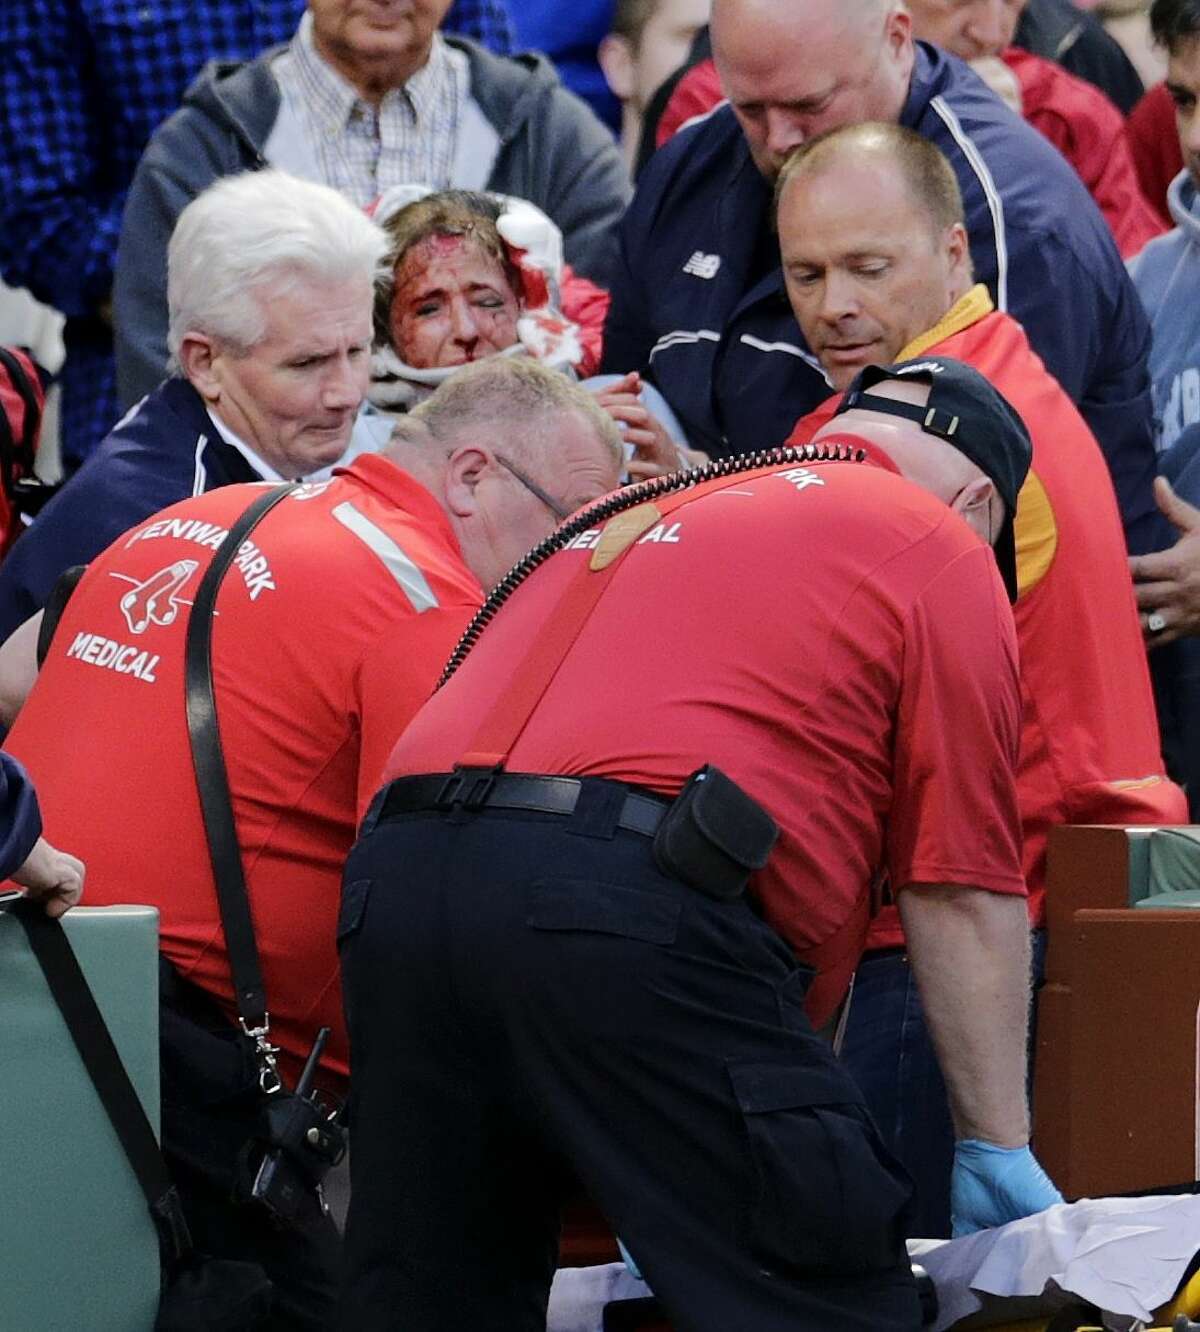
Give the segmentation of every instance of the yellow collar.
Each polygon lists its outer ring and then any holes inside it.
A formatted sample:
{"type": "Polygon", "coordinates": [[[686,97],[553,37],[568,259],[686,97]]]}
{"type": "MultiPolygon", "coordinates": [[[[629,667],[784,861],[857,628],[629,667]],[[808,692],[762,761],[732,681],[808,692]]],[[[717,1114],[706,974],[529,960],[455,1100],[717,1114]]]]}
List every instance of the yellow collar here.
{"type": "Polygon", "coordinates": [[[963,331],[993,311],[994,306],[985,284],[976,284],[956,302],[933,327],[913,340],[901,350],[895,360],[901,361],[918,356],[954,334],[963,331]]]}

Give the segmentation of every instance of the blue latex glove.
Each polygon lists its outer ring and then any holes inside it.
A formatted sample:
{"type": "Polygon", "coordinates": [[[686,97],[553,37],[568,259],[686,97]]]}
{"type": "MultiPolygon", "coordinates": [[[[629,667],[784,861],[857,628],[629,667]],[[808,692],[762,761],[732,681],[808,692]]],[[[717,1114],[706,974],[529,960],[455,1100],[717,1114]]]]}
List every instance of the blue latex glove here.
{"type": "Polygon", "coordinates": [[[644,1280],[639,1269],[621,1240],[618,1236],[617,1242],[621,1257],[625,1265],[633,1277],[638,1280],[644,1280]]]}
{"type": "Polygon", "coordinates": [[[956,1143],[951,1183],[951,1216],[953,1237],[961,1237],[985,1228],[999,1226],[1038,1212],[1063,1201],[1062,1196],[1045,1173],[1029,1148],[1003,1148],[980,1140],[966,1139],[956,1143]]]}

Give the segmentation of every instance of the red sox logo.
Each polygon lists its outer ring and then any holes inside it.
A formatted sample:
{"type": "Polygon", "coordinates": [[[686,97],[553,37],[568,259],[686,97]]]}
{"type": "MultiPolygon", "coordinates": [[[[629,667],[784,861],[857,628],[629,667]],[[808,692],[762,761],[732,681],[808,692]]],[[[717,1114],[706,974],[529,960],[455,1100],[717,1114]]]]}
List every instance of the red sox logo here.
{"type": "Polygon", "coordinates": [[[162,626],[169,626],[177,619],[180,605],[191,604],[176,597],[199,566],[196,560],[185,559],[176,561],[133,586],[120,599],[119,606],[132,633],[141,634],[153,623],[162,626]]]}

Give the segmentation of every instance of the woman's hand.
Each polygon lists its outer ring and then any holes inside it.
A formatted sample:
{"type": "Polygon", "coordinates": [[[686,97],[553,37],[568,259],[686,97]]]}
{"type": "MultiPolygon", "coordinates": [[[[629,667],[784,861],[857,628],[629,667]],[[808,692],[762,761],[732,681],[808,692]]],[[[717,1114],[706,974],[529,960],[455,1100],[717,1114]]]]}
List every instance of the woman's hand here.
{"type": "Polygon", "coordinates": [[[699,465],[707,461],[707,455],[694,451],[681,449],[671,437],[656,416],[645,406],[640,397],[642,384],[638,372],[630,372],[614,383],[592,391],[598,404],[621,426],[623,439],[635,449],[626,466],[631,480],[642,480],[699,465]]]}

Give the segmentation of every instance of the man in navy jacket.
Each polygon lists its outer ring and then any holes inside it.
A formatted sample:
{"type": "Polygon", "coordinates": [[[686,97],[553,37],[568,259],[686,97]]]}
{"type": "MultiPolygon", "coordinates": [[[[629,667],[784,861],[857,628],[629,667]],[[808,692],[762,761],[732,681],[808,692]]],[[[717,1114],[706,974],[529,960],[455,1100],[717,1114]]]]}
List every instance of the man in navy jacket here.
{"type": "Polygon", "coordinates": [[[180,217],[168,251],[170,342],[179,371],[154,389],[113,430],[15,544],[0,569],[0,643],[44,605],[60,575],[71,566],[85,564],[135,523],[173,502],[228,484],[313,477],[366,443],[377,446],[368,423],[355,426],[368,383],[373,278],[387,241],[377,226],[334,190],[273,170],[224,178],[192,202],[180,217]]]}
{"type": "MultiPolygon", "coordinates": [[[[773,181],[790,150],[823,131],[868,120],[899,122],[932,140],[949,158],[963,194],[974,269],[998,308],[1021,320],[1036,351],[1080,408],[1101,445],[1115,484],[1130,550],[1145,551],[1165,538],[1151,492],[1155,465],[1148,374],[1149,326],[1102,217],[1073,170],[1049,144],[1005,107],[963,63],[912,38],[910,15],[890,0],[715,0],[712,21],[713,52],[729,102],[674,138],[647,166],[621,230],[621,253],[605,335],[605,369],[641,370],[662,390],[694,445],[718,456],[781,444],[795,421],[832,391],[790,312],[771,223],[773,181]]],[[[866,270],[880,259],[863,256],[866,270]]]]}

